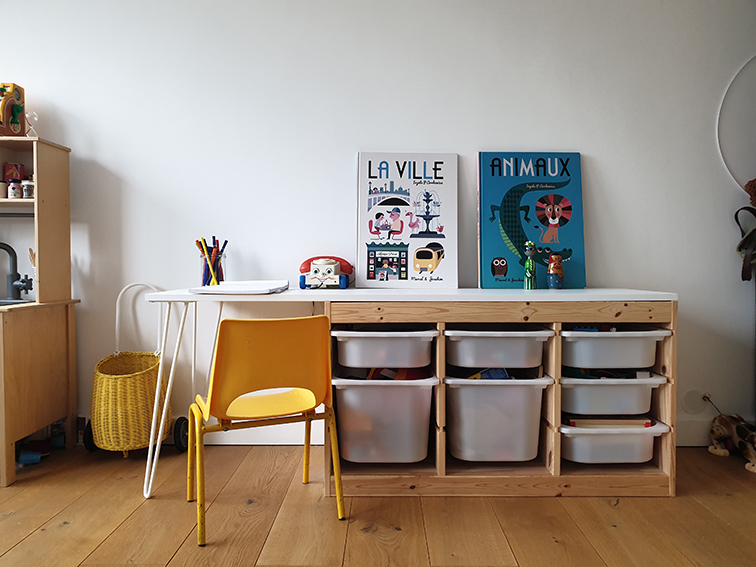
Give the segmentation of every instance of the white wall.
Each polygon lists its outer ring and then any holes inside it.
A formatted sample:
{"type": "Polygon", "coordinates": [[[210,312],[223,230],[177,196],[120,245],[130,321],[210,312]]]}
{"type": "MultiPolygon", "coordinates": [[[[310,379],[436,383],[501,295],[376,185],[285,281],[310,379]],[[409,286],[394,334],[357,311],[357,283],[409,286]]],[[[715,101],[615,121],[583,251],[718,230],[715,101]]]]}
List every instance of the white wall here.
{"type": "MultiPolygon", "coordinates": [[[[17,36],[7,37],[0,79],[26,87],[28,108],[40,114],[39,135],[71,147],[73,292],[80,301],[77,330],[80,414],[88,415],[94,364],[113,350],[114,298],[126,283],[145,280],[167,290],[197,284],[199,259],[193,241],[200,236],[229,238],[228,271],[234,279],[288,278],[294,282],[301,259],[326,252],[354,259],[357,151],[451,151],[460,154],[460,284],[476,286],[476,151],[579,151],[582,155],[588,285],[673,291],[679,293],[679,398],[689,390],[708,391],[722,411],[754,419],[754,285],[739,280],[738,233],[731,216],[748,198],[725,170],[717,149],[716,120],[725,89],[739,68],[756,52],[756,4],[753,0],[515,1],[372,2],[336,1],[24,1],[10,10],[17,36]]],[[[679,405],[679,442],[704,444],[713,409],[689,414],[679,405]]],[[[184,384],[173,407],[183,414],[190,392],[184,384]]],[[[152,334],[152,313],[140,313],[140,328],[152,334]]],[[[13,242],[12,226],[3,219],[0,238],[13,242]]]]}

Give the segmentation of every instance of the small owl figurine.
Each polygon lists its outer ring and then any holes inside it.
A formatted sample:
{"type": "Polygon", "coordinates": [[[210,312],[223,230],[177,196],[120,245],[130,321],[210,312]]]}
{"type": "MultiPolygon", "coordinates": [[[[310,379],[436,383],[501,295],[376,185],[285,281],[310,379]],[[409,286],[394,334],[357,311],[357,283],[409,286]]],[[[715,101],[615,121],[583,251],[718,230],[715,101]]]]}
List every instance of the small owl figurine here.
{"type": "Polygon", "coordinates": [[[492,260],[491,265],[491,272],[494,277],[506,277],[508,270],[508,265],[506,259],[502,257],[497,257],[492,260]]]}
{"type": "Polygon", "coordinates": [[[547,282],[549,289],[561,289],[563,284],[564,274],[561,254],[553,253],[549,257],[549,263],[547,273],[547,282]]]}

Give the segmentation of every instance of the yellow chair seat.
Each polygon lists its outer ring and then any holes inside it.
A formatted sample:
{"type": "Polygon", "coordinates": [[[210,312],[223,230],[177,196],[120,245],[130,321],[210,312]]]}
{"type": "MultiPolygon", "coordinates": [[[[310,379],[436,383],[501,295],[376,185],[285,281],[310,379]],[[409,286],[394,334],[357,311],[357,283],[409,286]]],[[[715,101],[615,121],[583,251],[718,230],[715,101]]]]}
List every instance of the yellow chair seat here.
{"type": "Polygon", "coordinates": [[[232,401],[225,414],[232,419],[255,419],[285,416],[302,413],[315,409],[318,404],[313,393],[309,390],[301,388],[294,388],[284,392],[266,393],[262,391],[254,394],[241,396],[232,401]]]}

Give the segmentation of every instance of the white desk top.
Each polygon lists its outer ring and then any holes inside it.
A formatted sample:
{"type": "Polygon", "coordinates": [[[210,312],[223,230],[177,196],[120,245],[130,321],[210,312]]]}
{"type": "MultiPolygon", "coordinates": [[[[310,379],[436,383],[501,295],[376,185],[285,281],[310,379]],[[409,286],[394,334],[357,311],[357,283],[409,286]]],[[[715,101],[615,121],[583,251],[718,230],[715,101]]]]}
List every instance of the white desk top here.
{"type": "Polygon", "coordinates": [[[432,302],[447,301],[451,302],[520,301],[545,302],[556,301],[677,301],[678,297],[676,293],[625,289],[602,289],[536,290],[512,289],[483,289],[471,288],[438,290],[416,289],[327,289],[305,290],[291,288],[281,293],[254,295],[229,295],[193,294],[187,289],[173,290],[147,294],[146,299],[150,302],[376,302],[395,301],[432,302]]]}

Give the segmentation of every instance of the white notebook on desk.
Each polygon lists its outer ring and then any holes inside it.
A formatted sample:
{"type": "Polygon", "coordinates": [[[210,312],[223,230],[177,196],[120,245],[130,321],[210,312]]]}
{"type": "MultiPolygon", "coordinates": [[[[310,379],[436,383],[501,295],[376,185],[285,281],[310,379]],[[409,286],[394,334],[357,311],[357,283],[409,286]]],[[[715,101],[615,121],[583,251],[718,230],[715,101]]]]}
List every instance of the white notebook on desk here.
{"type": "Polygon", "coordinates": [[[199,294],[222,295],[245,295],[278,293],[287,290],[290,283],[286,280],[252,280],[250,281],[226,281],[214,286],[203,286],[188,289],[190,293],[199,294]]]}

